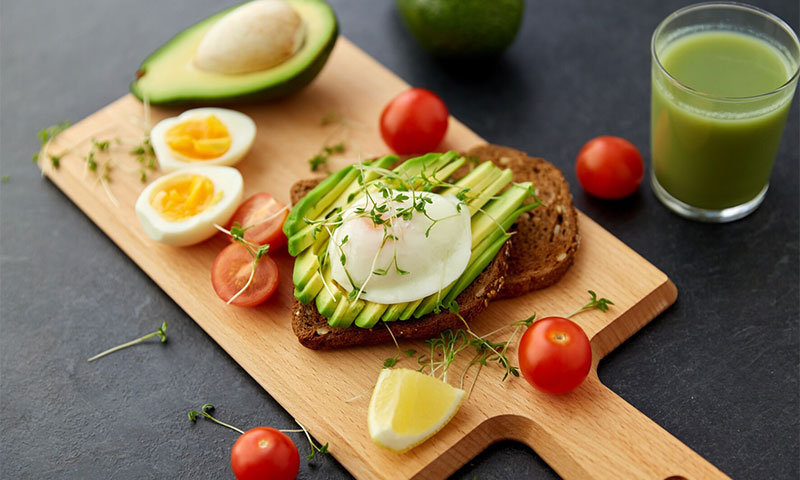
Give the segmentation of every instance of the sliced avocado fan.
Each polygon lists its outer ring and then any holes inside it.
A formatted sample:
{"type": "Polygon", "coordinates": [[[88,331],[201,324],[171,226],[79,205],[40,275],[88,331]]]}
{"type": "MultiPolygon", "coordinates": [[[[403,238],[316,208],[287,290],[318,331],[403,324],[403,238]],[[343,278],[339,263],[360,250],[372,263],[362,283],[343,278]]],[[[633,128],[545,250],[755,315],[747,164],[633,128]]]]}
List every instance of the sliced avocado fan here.
{"type": "Polygon", "coordinates": [[[248,2],[229,8],[198,22],[173,37],[144,60],[136,73],[136,79],[131,83],[130,90],[139,99],[155,105],[213,104],[281,98],[296,92],[311,82],[324,66],[335,44],[338,34],[338,23],[332,8],[324,0],[283,0],[299,14],[303,24],[302,44],[293,55],[281,63],[265,70],[239,74],[226,74],[202,70],[195,65],[195,54],[206,33],[225,16],[248,2]]]}

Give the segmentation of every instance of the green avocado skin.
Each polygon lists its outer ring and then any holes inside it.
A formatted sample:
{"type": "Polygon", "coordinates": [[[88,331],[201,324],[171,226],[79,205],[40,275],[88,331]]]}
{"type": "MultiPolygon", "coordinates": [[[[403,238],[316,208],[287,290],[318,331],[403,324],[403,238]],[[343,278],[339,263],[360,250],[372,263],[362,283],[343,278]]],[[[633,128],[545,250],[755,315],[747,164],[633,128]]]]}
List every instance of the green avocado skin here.
{"type": "Polygon", "coordinates": [[[525,0],[394,0],[397,8],[406,26],[421,46],[431,54],[439,58],[457,60],[492,58],[498,56],[513,42],[521,25],[525,0]]]}
{"type": "MultiPolygon", "coordinates": [[[[318,74],[325,64],[336,43],[339,31],[338,22],[332,9],[325,2],[320,1],[330,12],[334,26],[333,31],[327,41],[307,67],[300,71],[295,75],[282,81],[269,83],[253,87],[253,91],[246,93],[236,93],[232,94],[222,91],[212,95],[190,94],[158,99],[149,99],[149,104],[168,106],[216,106],[231,104],[273,100],[289,96],[306,87],[318,74]]],[[[144,60],[136,73],[137,79],[130,83],[130,92],[140,100],[144,102],[144,96],[138,85],[138,79],[145,75],[150,61],[160,56],[169,54],[170,46],[180,41],[187,32],[209,21],[217,20],[233,9],[237,8],[241,4],[224,10],[193,25],[176,35],[156,50],[144,60]]]]}

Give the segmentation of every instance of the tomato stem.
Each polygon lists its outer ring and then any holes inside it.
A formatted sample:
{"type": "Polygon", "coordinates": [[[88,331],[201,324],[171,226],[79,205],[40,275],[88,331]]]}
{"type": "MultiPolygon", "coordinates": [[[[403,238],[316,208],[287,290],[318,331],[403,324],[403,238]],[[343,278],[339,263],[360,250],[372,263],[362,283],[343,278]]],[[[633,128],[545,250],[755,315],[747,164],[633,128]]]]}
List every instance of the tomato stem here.
{"type": "Polygon", "coordinates": [[[156,336],[160,337],[162,343],[167,342],[166,331],[168,322],[164,321],[157,331],[143,336],[134,340],[127,342],[104,351],[88,359],[88,363],[94,361],[104,356],[145,341],[156,336]]]}

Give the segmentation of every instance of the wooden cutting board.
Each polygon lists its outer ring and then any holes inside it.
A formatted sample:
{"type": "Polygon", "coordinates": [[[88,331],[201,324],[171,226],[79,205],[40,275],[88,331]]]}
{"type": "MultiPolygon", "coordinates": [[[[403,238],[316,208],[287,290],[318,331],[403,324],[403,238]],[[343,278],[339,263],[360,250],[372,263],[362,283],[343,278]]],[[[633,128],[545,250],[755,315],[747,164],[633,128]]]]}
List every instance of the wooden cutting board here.
{"type": "MultiPolygon", "coordinates": [[[[441,478],[455,471],[491,443],[510,438],[528,444],[565,478],[711,478],[725,475],[601,384],[595,371],[599,360],[676,300],[676,288],[664,274],[587,217],[578,216],[582,242],[573,267],[557,285],[513,300],[497,301],[471,325],[479,335],[531,314],[564,315],[586,302],[589,288],[616,302],[608,312],[592,311],[574,317],[591,339],[595,361],[589,377],[575,392],[556,396],[538,393],[519,377],[501,381],[502,371],[496,366],[484,368],[473,392],[452,421],[432,439],[404,455],[385,451],[370,442],[366,424],[366,412],[372,388],[386,359],[396,353],[393,345],[328,352],[311,351],[299,345],[291,330],[292,260],[284,251],[273,255],[279,265],[282,280],[277,294],[263,306],[250,309],[227,306],[213,293],[210,280],[211,262],[228,241],[220,236],[194,247],[178,248],[157,244],[146,237],[135,217],[133,206],[142,188],[134,160],[122,146],[111,148],[115,165],[107,193],[93,172],[85,172],[83,159],[91,140],[142,136],[143,105],[129,94],[60,134],[50,151],[72,148],[57,171],[43,160],[42,171],[268,392],[322,442],[329,442],[331,452],[356,478],[441,478]],[[291,363],[293,368],[274,367],[291,363]]],[[[330,160],[334,169],[356,160],[359,151],[365,158],[387,152],[377,131],[377,120],[384,103],[409,86],[345,39],[341,37],[326,67],[310,87],[292,98],[272,103],[239,107],[256,121],[259,131],[252,151],[238,166],[244,177],[245,197],[264,190],[288,203],[291,183],[312,176],[307,161],[324,144],[346,140],[348,152],[330,160]],[[347,117],[350,127],[321,126],[321,119],[331,111],[347,117]]],[[[465,150],[483,141],[480,137],[452,118],[443,148],[465,150]]],[[[180,111],[152,108],[152,123],[180,111]]],[[[403,342],[402,347],[423,350],[423,342],[403,342]]],[[[416,360],[405,358],[397,366],[416,368],[416,360]]],[[[464,365],[456,363],[450,371],[460,372],[464,365]]],[[[509,358],[516,360],[516,349],[509,350],[509,358]]],[[[450,382],[459,385],[458,374],[450,382]]]]}

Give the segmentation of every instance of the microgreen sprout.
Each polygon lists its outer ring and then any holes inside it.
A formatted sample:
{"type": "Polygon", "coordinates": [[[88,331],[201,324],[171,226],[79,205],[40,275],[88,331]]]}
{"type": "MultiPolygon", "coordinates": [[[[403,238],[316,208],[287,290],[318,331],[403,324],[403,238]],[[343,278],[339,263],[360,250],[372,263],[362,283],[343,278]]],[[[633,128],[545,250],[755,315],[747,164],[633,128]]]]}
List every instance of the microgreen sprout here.
{"type": "Polygon", "coordinates": [[[215,228],[229,236],[235,241],[245,246],[248,252],[252,256],[251,272],[248,280],[243,287],[225,303],[230,304],[234,301],[249,288],[254,278],[258,263],[269,251],[269,244],[265,245],[261,245],[255,244],[245,239],[245,233],[250,229],[270,221],[275,218],[283,214],[288,207],[284,206],[280,210],[260,221],[247,227],[243,227],[236,221],[229,231],[220,225],[214,224],[215,228]]]}
{"type": "Polygon", "coordinates": [[[95,159],[95,153],[93,150],[88,152],[88,153],[84,158],[84,160],[89,171],[96,171],[97,169],[97,163],[95,159]]]}
{"type": "Polygon", "coordinates": [[[308,160],[311,171],[316,171],[321,168],[327,171],[327,163],[330,157],[334,155],[343,153],[346,148],[343,140],[336,143],[331,143],[334,136],[344,134],[346,129],[350,126],[350,122],[342,116],[335,112],[329,112],[321,119],[320,124],[322,127],[333,125],[338,126],[326,138],[318,152],[308,160]]]}
{"type": "MultiPolygon", "coordinates": [[[[61,165],[61,160],[79,145],[89,142],[90,147],[83,157],[84,169],[84,179],[89,171],[97,173],[97,183],[101,183],[110,200],[115,206],[120,206],[107,184],[111,181],[111,172],[116,163],[111,157],[112,149],[117,146],[124,146],[122,138],[116,137],[110,139],[98,140],[94,136],[84,138],[57,154],[48,152],[52,143],[64,130],[71,126],[70,120],[43,129],[37,133],[40,143],[40,150],[32,156],[32,162],[37,163],[42,158],[49,159],[53,168],[58,169],[61,165]],[[101,152],[105,155],[97,155],[101,152]]],[[[148,171],[157,169],[157,160],[149,136],[149,103],[145,100],[144,113],[144,120],[140,125],[147,134],[127,140],[141,142],[128,152],[131,156],[135,156],[140,168],[134,170],[142,182],[146,182],[148,171]]],[[[121,168],[126,171],[131,171],[122,166],[121,168]]],[[[103,130],[108,130],[114,127],[109,127],[103,130]]]]}
{"type": "Polygon", "coordinates": [[[230,304],[234,301],[249,288],[254,278],[258,263],[261,258],[268,253],[269,245],[257,245],[244,239],[244,235],[245,229],[241,228],[237,222],[230,231],[216,224],[215,223],[214,227],[230,236],[237,242],[245,246],[252,259],[250,276],[244,286],[225,303],[230,304]]]}
{"type": "Polygon", "coordinates": [[[141,143],[137,145],[129,151],[129,154],[136,157],[136,160],[139,165],[138,171],[140,176],[140,180],[143,184],[147,179],[147,172],[157,169],[156,158],[149,136],[143,139],[141,143]]]}
{"type": "Polygon", "coordinates": [[[308,160],[311,171],[317,171],[321,167],[326,168],[329,157],[338,154],[343,153],[345,150],[344,142],[340,142],[333,145],[324,145],[317,154],[308,160]]]}
{"type": "Polygon", "coordinates": [[[111,144],[110,140],[99,141],[94,138],[91,139],[91,140],[93,148],[98,151],[108,151],[111,144]]]}
{"type": "MultiPolygon", "coordinates": [[[[202,405],[199,411],[191,409],[188,413],[188,417],[192,422],[196,422],[197,418],[201,417],[241,434],[245,433],[243,430],[220,420],[214,417],[211,413],[215,408],[212,404],[207,403],[202,405]]],[[[328,454],[328,442],[320,446],[313,441],[308,431],[300,422],[295,419],[295,422],[302,428],[298,429],[281,429],[280,432],[287,433],[304,433],[311,447],[311,453],[304,457],[308,460],[315,459],[317,454],[328,454]]]]}
{"type": "MultiPolygon", "coordinates": [[[[443,331],[439,336],[427,340],[428,353],[419,356],[417,360],[420,372],[425,372],[446,382],[448,371],[458,354],[471,347],[474,351],[473,356],[462,371],[460,378],[460,388],[464,389],[467,375],[470,370],[477,366],[477,370],[467,391],[467,397],[471,395],[482,368],[495,361],[504,371],[502,382],[510,376],[520,377],[519,368],[511,364],[508,358],[508,351],[514,344],[520,331],[531,326],[538,319],[535,313],[524,319],[515,321],[480,336],[473,332],[464,318],[460,315],[458,303],[454,300],[446,304],[438,302],[434,310],[435,314],[445,310],[455,315],[463,322],[464,328],[443,331]],[[509,328],[514,328],[507,340],[497,342],[489,339],[497,334],[509,328]]],[[[604,298],[598,298],[594,291],[589,290],[590,301],[574,312],[570,317],[587,310],[596,308],[605,313],[613,302],[604,298]]],[[[399,360],[399,355],[385,361],[384,366],[391,360],[399,360]]],[[[396,345],[399,352],[400,346],[396,345]]]]}
{"type": "Polygon", "coordinates": [[[10,175],[3,175],[0,179],[0,183],[8,183],[10,180],[10,175]]]}
{"type": "Polygon", "coordinates": [[[214,405],[207,403],[201,406],[200,411],[192,410],[188,412],[188,417],[192,422],[196,422],[198,416],[205,418],[224,427],[228,428],[239,433],[243,435],[244,431],[238,428],[227,423],[221,421],[211,415],[210,412],[214,410],[214,405]]]}
{"type": "Polygon", "coordinates": [[[590,300],[584,305],[567,316],[568,319],[582,312],[593,309],[598,309],[603,312],[607,311],[610,305],[614,305],[613,302],[605,298],[599,298],[598,300],[596,293],[591,290],[587,290],[590,295],[590,300]]]}
{"type": "Polygon", "coordinates": [[[334,124],[341,123],[344,119],[336,112],[332,111],[325,114],[321,120],[320,123],[321,126],[326,126],[334,124]]]}
{"type": "MultiPolygon", "coordinates": [[[[301,427],[301,430],[305,435],[310,445],[311,449],[311,453],[304,457],[308,460],[312,460],[316,458],[316,454],[318,453],[323,455],[328,453],[329,444],[327,442],[321,446],[316,445],[312,439],[307,429],[295,418],[295,422],[301,427]]],[[[279,430],[285,433],[294,433],[298,432],[298,430],[279,430]]]]}
{"type": "Polygon", "coordinates": [[[145,341],[151,338],[159,337],[162,343],[166,343],[167,339],[166,333],[167,327],[167,323],[165,320],[160,327],[154,332],[146,335],[139,338],[104,351],[88,359],[88,362],[91,362],[109,354],[145,341]]]}
{"type": "Polygon", "coordinates": [[[384,360],[384,367],[389,368],[395,366],[397,362],[401,359],[401,354],[404,354],[408,357],[414,356],[416,354],[416,350],[412,349],[408,349],[402,350],[399,345],[395,336],[388,324],[386,322],[382,322],[387,329],[397,349],[397,353],[394,357],[390,357],[384,360]]]}
{"type": "MultiPolygon", "coordinates": [[[[71,126],[71,122],[68,119],[58,124],[47,127],[36,134],[40,141],[40,151],[32,155],[32,163],[38,163],[39,158],[43,156],[47,156],[47,151],[50,144],[58,135],[71,126]]],[[[50,156],[51,160],[55,168],[58,168],[58,161],[62,157],[59,156],[55,158],[59,159],[57,160],[53,160],[53,156],[50,156]]]]}

